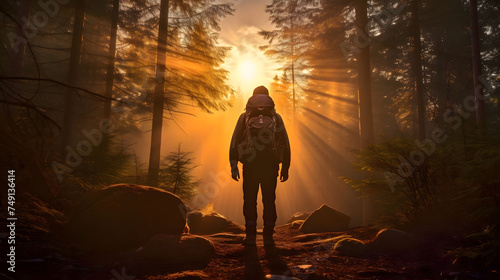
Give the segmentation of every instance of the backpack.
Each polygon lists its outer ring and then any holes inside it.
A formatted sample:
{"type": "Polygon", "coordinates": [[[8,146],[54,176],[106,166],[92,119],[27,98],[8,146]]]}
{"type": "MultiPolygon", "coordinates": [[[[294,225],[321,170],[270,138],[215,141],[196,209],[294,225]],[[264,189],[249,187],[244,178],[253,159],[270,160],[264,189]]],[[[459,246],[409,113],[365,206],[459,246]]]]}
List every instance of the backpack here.
{"type": "Polygon", "coordinates": [[[248,163],[254,160],[257,156],[267,158],[265,159],[280,161],[279,156],[276,135],[277,120],[278,120],[275,110],[273,100],[267,95],[254,95],[249,100],[246,107],[245,120],[244,141],[238,145],[239,159],[242,163],[248,163]]]}

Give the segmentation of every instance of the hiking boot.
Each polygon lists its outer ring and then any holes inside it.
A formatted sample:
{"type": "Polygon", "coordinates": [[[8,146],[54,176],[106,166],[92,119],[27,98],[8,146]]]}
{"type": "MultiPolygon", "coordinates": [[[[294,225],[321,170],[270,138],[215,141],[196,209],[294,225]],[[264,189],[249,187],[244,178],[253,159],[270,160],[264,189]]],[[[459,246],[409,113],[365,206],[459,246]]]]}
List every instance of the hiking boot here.
{"type": "Polygon", "coordinates": [[[248,246],[256,246],[256,235],[247,235],[243,241],[242,242],[243,245],[248,246]]]}

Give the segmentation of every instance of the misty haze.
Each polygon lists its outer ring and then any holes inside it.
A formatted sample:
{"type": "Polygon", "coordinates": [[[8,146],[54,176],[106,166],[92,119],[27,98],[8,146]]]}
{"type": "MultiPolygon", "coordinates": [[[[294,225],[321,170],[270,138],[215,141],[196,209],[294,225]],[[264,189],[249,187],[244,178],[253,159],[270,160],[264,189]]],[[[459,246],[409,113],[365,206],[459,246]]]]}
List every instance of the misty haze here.
{"type": "Polygon", "coordinates": [[[500,2],[470,0],[335,0],[10,0],[1,2],[0,103],[1,172],[5,173],[1,201],[0,249],[6,264],[0,275],[9,279],[498,279],[500,266],[500,177],[500,114],[499,105],[500,59],[500,2]]]}

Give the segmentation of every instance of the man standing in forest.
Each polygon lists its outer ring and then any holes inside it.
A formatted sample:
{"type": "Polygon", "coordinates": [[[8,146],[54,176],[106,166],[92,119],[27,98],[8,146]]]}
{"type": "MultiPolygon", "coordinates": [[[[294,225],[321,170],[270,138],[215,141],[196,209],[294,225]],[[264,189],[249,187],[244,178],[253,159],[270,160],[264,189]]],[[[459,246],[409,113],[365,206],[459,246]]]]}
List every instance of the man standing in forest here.
{"type": "Polygon", "coordinates": [[[240,115],[233,134],[230,147],[230,159],[232,178],[238,182],[240,176],[238,166],[238,161],[243,163],[243,186],[244,200],[243,211],[245,219],[246,237],[243,245],[256,245],[257,207],[257,197],[260,185],[262,193],[264,211],[263,216],[264,221],[263,236],[265,246],[274,246],[273,234],[277,217],[275,204],[277,180],[280,162],[282,164],[280,176],[281,183],[288,180],[291,154],[288,136],[282,118],[275,110],[275,105],[266,87],[260,86],[253,91],[253,96],[249,98],[246,107],[246,111],[240,115]]]}

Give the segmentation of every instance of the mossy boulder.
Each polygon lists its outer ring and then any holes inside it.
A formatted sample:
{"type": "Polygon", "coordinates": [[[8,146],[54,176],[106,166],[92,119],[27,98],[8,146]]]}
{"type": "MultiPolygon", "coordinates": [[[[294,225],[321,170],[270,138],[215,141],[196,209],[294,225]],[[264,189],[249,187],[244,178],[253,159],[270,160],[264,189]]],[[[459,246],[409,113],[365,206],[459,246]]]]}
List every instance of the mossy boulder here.
{"type": "Polygon", "coordinates": [[[350,218],[349,216],[341,212],[326,205],[322,205],[322,206],[309,215],[302,225],[300,227],[300,231],[304,233],[316,233],[333,232],[344,231],[349,228],[350,218]]]}
{"type": "Polygon", "coordinates": [[[297,212],[285,223],[287,224],[295,222],[293,221],[302,220],[306,220],[307,218],[311,213],[312,212],[297,212]]]}
{"type": "Polygon", "coordinates": [[[340,255],[354,257],[362,257],[367,253],[368,249],[368,247],[361,241],[357,239],[351,238],[344,238],[338,241],[337,241],[334,247],[334,250],[338,252],[340,255]]]}
{"type": "Polygon", "coordinates": [[[205,238],[193,235],[184,235],[180,238],[177,236],[161,234],[153,237],[144,245],[142,252],[142,258],[147,261],[157,264],[175,264],[198,263],[204,263],[208,264],[212,258],[215,252],[215,248],[212,242],[205,238]]]}
{"type": "Polygon", "coordinates": [[[151,187],[135,185],[121,184],[110,186],[92,193],[82,201],[69,221],[67,230],[69,241],[86,250],[107,252],[128,250],[141,246],[154,236],[160,234],[181,235],[186,225],[185,213],[185,205],[179,197],[167,191],[151,187]]]}
{"type": "Polygon", "coordinates": [[[189,228],[189,232],[192,234],[198,234],[207,235],[224,232],[240,233],[244,231],[242,227],[234,223],[222,215],[214,211],[209,213],[205,213],[199,210],[190,212],[187,216],[187,221],[189,228]]]}

